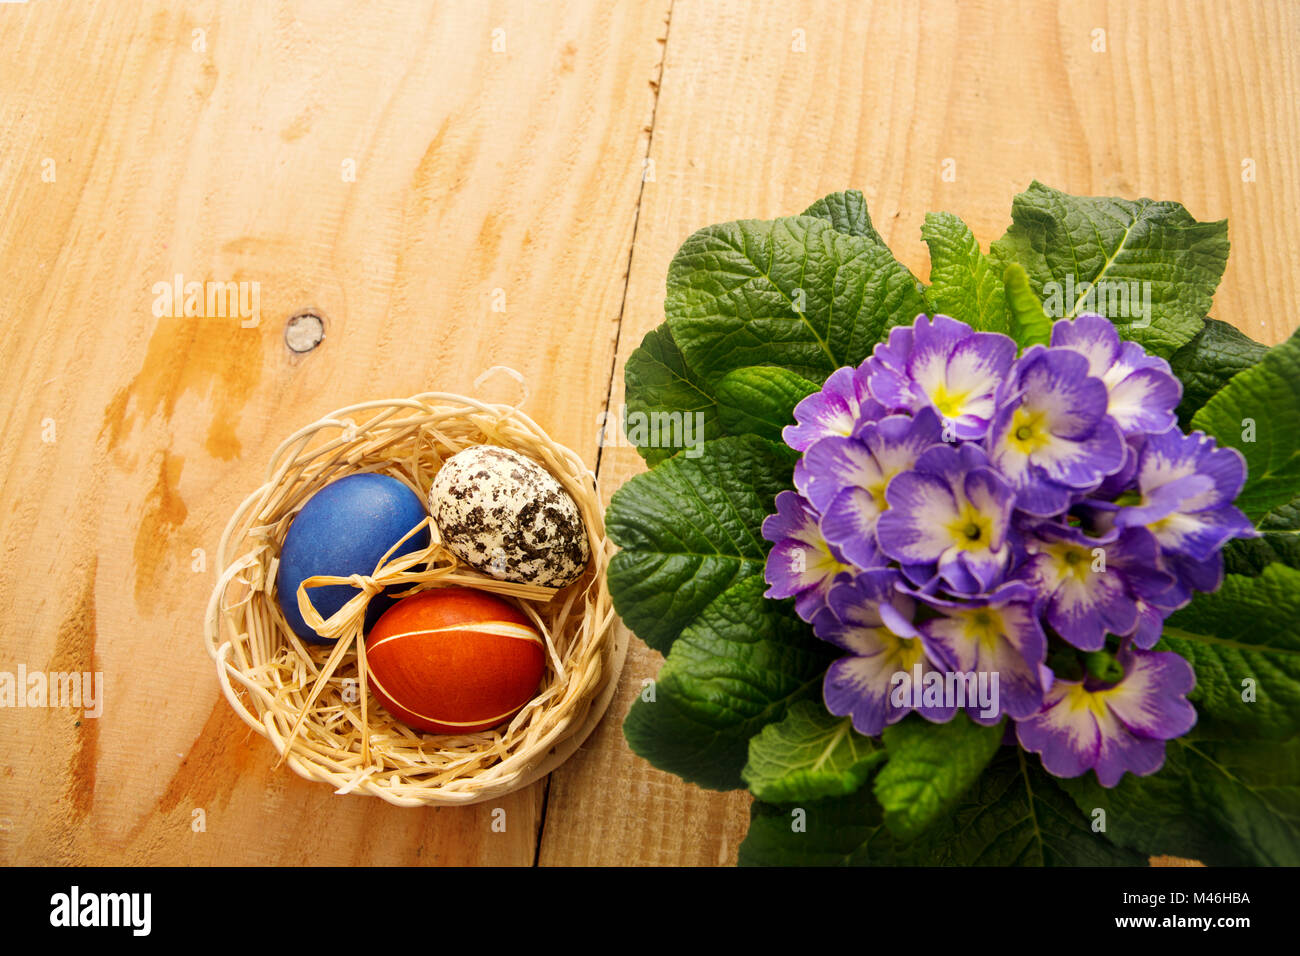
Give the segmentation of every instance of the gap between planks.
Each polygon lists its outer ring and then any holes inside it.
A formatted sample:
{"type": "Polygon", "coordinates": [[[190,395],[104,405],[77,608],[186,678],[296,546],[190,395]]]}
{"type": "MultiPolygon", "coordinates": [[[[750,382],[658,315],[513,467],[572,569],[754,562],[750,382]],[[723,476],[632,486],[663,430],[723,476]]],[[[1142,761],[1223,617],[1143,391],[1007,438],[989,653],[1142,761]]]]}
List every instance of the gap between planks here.
{"type": "MultiPolygon", "coordinates": [[[[662,93],[665,63],[670,39],[674,0],[670,0],[665,18],[660,57],[655,78],[650,120],[642,166],[641,180],[634,211],[631,237],[625,269],[624,286],[617,319],[606,392],[605,419],[607,423],[615,400],[614,392],[622,327],[624,319],[646,183],[645,169],[652,152],[658,106],[662,93]]],[[[539,867],[547,819],[551,778],[549,773],[544,780],[534,853],[533,866],[539,867]]],[[[596,451],[595,475],[600,478],[604,444],[598,443],[596,451]]]]}

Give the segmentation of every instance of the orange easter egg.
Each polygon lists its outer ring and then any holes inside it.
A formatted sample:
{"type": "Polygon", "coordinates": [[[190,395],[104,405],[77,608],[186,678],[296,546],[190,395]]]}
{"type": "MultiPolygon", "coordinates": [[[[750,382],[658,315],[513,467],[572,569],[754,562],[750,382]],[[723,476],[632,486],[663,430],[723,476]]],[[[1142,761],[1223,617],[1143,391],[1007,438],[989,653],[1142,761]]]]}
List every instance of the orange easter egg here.
{"type": "Polygon", "coordinates": [[[365,641],[370,688],[393,717],[414,729],[437,734],[463,734],[489,729],[509,719],[535,695],[546,666],[543,638],[528,618],[512,604],[485,592],[463,587],[434,588],[400,600],[377,620],[365,641]]]}

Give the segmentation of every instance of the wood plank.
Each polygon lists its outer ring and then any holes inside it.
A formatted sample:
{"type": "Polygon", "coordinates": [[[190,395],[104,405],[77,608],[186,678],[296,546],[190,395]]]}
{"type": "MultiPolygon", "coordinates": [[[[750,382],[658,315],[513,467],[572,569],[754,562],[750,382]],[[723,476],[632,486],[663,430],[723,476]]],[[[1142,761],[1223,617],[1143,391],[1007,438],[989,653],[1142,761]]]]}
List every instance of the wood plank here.
{"type": "MultiPolygon", "coordinates": [[[[1011,3],[983,0],[855,3],[791,2],[761,4],[674,0],[650,154],[654,175],[642,197],[610,408],[622,402],[621,367],[646,332],[661,322],[665,272],[676,248],[694,230],[719,221],[793,214],[830,191],[856,187],[866,194],[875,223],[900,259],[924,278],[929,260],[918,231],[927,210],[948,210],[963,216],[985,247],[1009,225],[1011,198],[1035,178],[1068,192],[1180,200],[1199,219],[1229,218],[1233,253],[1212,314],[1272,344],[1296,328],[1300,286],[1300,164],[1291,145],[1300,140],[1299,7],[1269,2],[1011,3]],[[1243,181],[1243,161],[1254,159],[1255,181],[1243,181]],[[1093,52],[1097,30],[1105,30],[1105,52],[1093,52]],[[955,180],[942,177],[946,160],[952,160],[955,180]]],[[[627,750],[617,724],[662,659],[634,640],[615,706],[582,755],[553,776],[541,862],[670,864],[731,862],[746,827],[746,796],[709,793],[655,771],[627,750]]],[[[598,477],[606,495],[644,466],[629,448],[606,448],[598,477]]]]}
{"type": "MultiPolygon", "coordinates": [[[[504,800],[506,833],[491,831],[491,807],[413,811],[349,796],[271,768],[275,752],[229,712],[201,643],[202,613],[217,570],[192,571],[195,548],[212,557],[229,513],[260,480],[270,453],[287,434],[346,403],[438,389],[473,393],[478,373],[500,363],[522,371],[533,391],[524,409],[595,466],[597,414],[605,405],[660,46],[655,42],[668,1],[610,7],[595,0],[542,3],[241,3],[35,4],[0,8],[0,123],[0,222],[1,325],[3,332],[0,540],[9,571],[0,582],[0,668],[102,670],[107,684],[103,717],[79,720],[71,710],[5,710],[0,720],[8,744],[0,761],[0,862],[35,864],[282,864],[447,863],[532,864],[543,798],[542,783],[504,800]],[[244,329],[237,319],[154,317],[152,287],[180,273],[188,280],[260,283],[260,323],[244,329]],[[293,358],[282,341],[284,320],[304,306],[320,309],[328,322],[323,346],[293,358]],[[206,810],[206,831],[193,832],[194,810],[206,810]]],[[[485,398],[513,394],[489,382],[485,398]]]]}

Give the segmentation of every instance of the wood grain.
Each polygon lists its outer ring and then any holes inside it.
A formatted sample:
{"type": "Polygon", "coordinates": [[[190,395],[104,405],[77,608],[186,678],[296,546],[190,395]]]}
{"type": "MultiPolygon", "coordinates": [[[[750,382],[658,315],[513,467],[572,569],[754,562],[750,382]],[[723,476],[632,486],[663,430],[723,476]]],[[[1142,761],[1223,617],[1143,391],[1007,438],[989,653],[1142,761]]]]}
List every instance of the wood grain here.
{"type": "Polygon", "coordinates": [[[4,710],[0,722],[9,743],[0,762],[0,863],[534,863],[544,783],[504,800],[506,832],[492,830],[491,806],[410,812],[364,798],[343,799],[272,766],[274,751],[229,712],[200,641],[201,616],[216,568],[192,571],[196,547],[211,555],[232,508],[259,482],[272,449],[291,432],[343,404],[434,389],[515,398],[511,382],[474,383],[489,365],[510,365],[524,374],[533,392],[524,408],[595,467],[597,416],[605,404],[654,91],[666,5],[576,3],[242,4],[41,4],[0,8],[0,115],[7,132],[0,154],[2,315],[4,332],[1,542],[10,573],[0,580],[0,668],[50,669],[56,661],[105,672],[105,714],[79,723],[71,710],[4,710]],[[261,323],[248,329],[236,319],[154,317],[152,286],[178,273],[195,280],[259,282],[261,323]],[[283,322],[302,307],[319,308],[328,322],[324,345],[297,358],[282,343],[283,322]],[[206,831],[193,832],[194,810],[206,811],[206,831]],[[57,440],[41,441],[47,419],[57,440]]]}
{"type": "Polygon", "coordinates": [[[104,717],[79,720],[70,709],[0,711],[0,863],[300,863],[730,864],[746,828],[747,796],[706,792],[654,770],[627,750],[619,725],[661,658],[635,640],[610,714],[580,752],[549,780],[505,801],[507,832],[491,831],[491,807],[413,811],[331,793],[272,767],[272,752],[221,701],[198,631],[215,569],[193,570],[286,433],[345,403],[436,388],[472,392],[483,369],[508,364],[528,377],[528,412],[595,467],[605,497],[644,466],[629,448],[596,448],[597,414],[622,402],[622,362],[662,316],[665,269],[682,239],[711,222],[795,213],[830,190],[863,189],[882,235],[919,276],[929,272],[918,230],[927,209],[959,213],[986,246],[1007,227],[1011,198],[1034,178],[1071,192],[1179,199],[1199,219],[1229,218],[1233,250],[1213,313],[1271,344],[1295,329],[1300,298],[1300,6],[1294,2],[993,2],[708,2],[701,0],[325,3],[46,3],[0,6],[0,278],[5,361],[0,369],[0,545],[9,573],[0,578],[0,668],[103,670],[107,685],[104,717]],[[259,283],[261,322],[154,316],[152,287],[180,273],[188,280],[259,283]],[[306,306],[324,313],[328,337],[314,353],[293,357],[281,342],[284,319],[306,306]]]}

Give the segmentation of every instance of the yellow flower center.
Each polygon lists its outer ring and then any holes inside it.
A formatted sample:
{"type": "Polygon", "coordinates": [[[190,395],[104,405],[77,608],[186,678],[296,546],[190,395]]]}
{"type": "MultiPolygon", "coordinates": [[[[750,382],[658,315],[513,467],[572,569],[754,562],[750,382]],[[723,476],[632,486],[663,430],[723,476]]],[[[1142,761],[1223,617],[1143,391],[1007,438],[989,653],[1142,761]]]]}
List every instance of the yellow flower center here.
{"type": "Polygon", "coordinates": [[[900,638],[886,632],[882,633],[893,639],[895,643],[895,652],[898,670],[906,671],[910,673],[917,662],[922,660],[924,656],[924,650],[921,640],[913,638],[900,638]]]}
{"type": "Polygon", "coordinates": [[[1087,549],[1064,542],[1057,542],[1044,547],[1054,560],[1058,575],[1062,578],[1072,577],[1081,580],[1085,580],[1090,576],[1093,556],[1087,549]]]}
{"type": "Polygon", "coordinates": [[[878,511],[883,513],[889,508],[885,495],[885,491],[889,481],[892,476],[886,476],[882,480],[867,487],[866,489],[871,496],[878,511]]]}
{"type": "Polygon", "coordinates": [[[1105,698],[1118,688],[1107,688],[1094,691],[1089,691],[1080,684],[1071,688],[1066,692],[1062,703],[1071,712],[1086,710],[1090,712],[1100,721],[1108,720],[1108,716],[1105,698]]]}
{"type": "Polygon", "coordinates": [[[1011,445],[1026,455],[1030,455],[1051,442],[1051,433],[1047,427],[1046,414],[1043,410],[1031,410],[1022,405],[1017,407],[1013,415],[1008,440],[1011,445]]]}
{"type": "Polygon", "coordinates": [[[966,612],[965,631],[968,638],[978,643],[985,651],[995,651],[999,640],[1006,634],[1006,627],[1000,611],[989,606],[966,612]]]}
{"type": "Polygon", "coordinates": [[[931,400],[938,411],[946,418],[956,418],[961,416],[963,407],[970,397],[970,391],[950,392],[945,383],[940,382],[931,396],[931,400]]]}
{"type": "Polygon", "coordinates": [[[818,577],[829,578],[851,569],[850,567],[837,560],[831,552],[828,545],[824,541],[815,546],[815,557],[809,570],[813,571],[818,577]]]}
{"type": "Polygon", "coordinates": [[[993,532],[993,523],[990,517],[982,514],[968,502],[965,502],[958,517],[947,525],[947,529],[952,537],[955,546],[962,550],[986,550],[992,546],[993,532]]]}
{"type": "Polygon", "coordinates": [[[890,509],[886,497],[886,489],[893,478],[910,467],[910,463],[897,462],[889,467],[882,467],[879,479],[864,486],[872,497],[878,512],[882,513],[890,509]]]}

